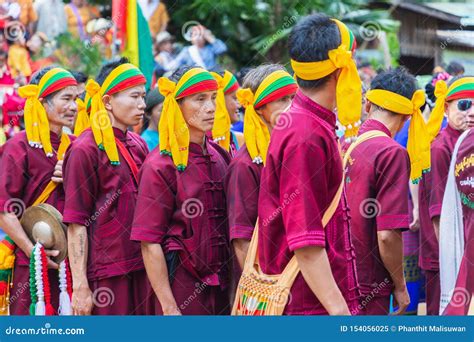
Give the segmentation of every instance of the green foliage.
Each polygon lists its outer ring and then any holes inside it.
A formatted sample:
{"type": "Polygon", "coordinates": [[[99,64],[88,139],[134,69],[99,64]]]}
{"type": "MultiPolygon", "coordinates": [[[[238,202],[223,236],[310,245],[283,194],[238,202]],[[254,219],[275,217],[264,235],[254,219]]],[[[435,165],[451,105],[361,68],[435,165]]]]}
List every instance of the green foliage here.
{"type": "Polygon", "coordinates": [[[85,43],[79,39],[69,34],[62,34],[57,39],[58,48],[54,54],[58,60],[58,64],[67,69],[83,72],[88,75],[96,75],[103,61],[102,53],[98,45],[94,44],[85,43]]]}
{"type": "Polygon", "coordinates": [[[377,27],[387,32],[395,32],[398,28],[398,23],[391,19],[386,11],[375,11],[366,8],[367,1],[361,0],[336,0],[332,1],[314,0],[276,0],[272,1],[254,0],[194,0],[190,1],[168,1],[168,6],[177,39],[183,41],[181,30],[185,29],[191,21],[197,21],[213,31],[216,36],[228,44],[229,54],[237,67],[259,64],[265,62],[280,62],[284,63],[288,61],[286,41],[292,26],[302,17],[317,12],[323,12],[332,17],[342,19],[354,32],[361,39],[358,33],[362,25],[367,22],[375,22],[377,27]]]}

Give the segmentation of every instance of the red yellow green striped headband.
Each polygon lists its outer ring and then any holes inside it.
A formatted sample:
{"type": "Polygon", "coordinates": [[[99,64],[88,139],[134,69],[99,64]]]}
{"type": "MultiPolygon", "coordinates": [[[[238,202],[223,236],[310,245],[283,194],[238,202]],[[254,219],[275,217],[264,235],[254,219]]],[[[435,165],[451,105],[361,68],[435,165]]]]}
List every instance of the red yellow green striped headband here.
{"type": "Polygon", "coordinates": [[[474,97],[474,77],[467,76],[458,79],[455,81],[448,87],[445,81],[441,80],[437,81],[435,88],[436,103],[431,113],[427,124],[431,142],[437,135],[441,128],[445,110],[445,103],[448,101],[452,101],[457,99],[474,97]]]}
{"type": "Polygon", "coordinates": [[[43,104],[38,100],[69,86],[76,86],[77,82],[70,72],[62,68],[53,68],[47,72],[42,76],[38,85],[30,84],[19,88],[19,95],[26,99],[24,110],[24,114],[25,128],[29,145],[35,148],[42,148],[48,157],[53,157],[53,150],[50,140],[49,123],[46,111],[43,104]]]}
{"type": "Polygon", "coordinates": [[[100,149],[105,151],[112,165],[120,165],[119,157],[111,121],[105,108],[102,98],[105,95],[112,95],[132,87],[146,84],[146,79],[140,70],[135,66],[129,63],[125,63],[118,66],[108,75],[101,86],[94,80],[89,80],[86,86],[86,90],[87,94],[90,98],[90,122],[95,141],[100,149]]]}
{"type": "Polygon", "coordinates": [[[297,90],[297,85],[293,77],[287,72],[283,70],[277,70],[266,77],[259,86],[255,94],[248,88],[237,90],[237,97],[242,106],[246,107],[244,119],[244,136],[246,145],[253,162],[258,164],[263,163],[265,164],[267,151],[270,138],[270,134],[266,125],[260,116],[256,113],[256,109],[260,108],[267,103],[274,101],[285,96],[294,94],[297,90]]]}
{"type": "Polygon", "coordinates": [[[228,152],[230,150],[231,130],[231,121],[229,113],[228,113],[225,99],[225,95],[238,90],[240,86],[233,74],[226,70],[225,70],[223,76],[214,72],[210,72],[216,80],[219,87],[216,99],[216,109],[213,128],[212,131],[212,139],[228,152]]]}
{"type": "Polygon", "coordinates": [[[198,93],[208,91],[214,91],[218,89],[218,84],[212,75],[207,71],[201,68],[192,68],[183,74],[179,81],[176,83],[165,77],[161,77],[158,81],[158,88],[160,92],[165,98],[159,124],[160,150],[162,154],[171,156],[175,165],[179,171],[184,171],[188,162],[189,145],[190,141],[189,130],[180,108],[176,100],[188,96],[198,93]]]}
{"type": "Polygon", "coordinates": [[[352,53],[356,46],[356,41],[352,32],[348,29],[346,25],[338,20],[332,19],[337,25],[339,29],[341,40],[341,44],[335,49],[329,51],[327,60],[315,62],[301,62],[291,59],[291,64],[296,76],[300,79],[305,80],[317,80],[329,75],[338,69],[341,69],[336,88],[336,94],[338,118],[344,128],[346,138],[356,137],[360,123],[360,119],[362,106],[362,85],[355,62],[352,57],[352,53]]]}
{"type": "Polygon", "coordinates": [[[228,94],[239,89],[241,87],[240,86],[235,76],[230,72],[226,70],[225,69],[223,77],[224,89],[224,94],[228,94]]]}

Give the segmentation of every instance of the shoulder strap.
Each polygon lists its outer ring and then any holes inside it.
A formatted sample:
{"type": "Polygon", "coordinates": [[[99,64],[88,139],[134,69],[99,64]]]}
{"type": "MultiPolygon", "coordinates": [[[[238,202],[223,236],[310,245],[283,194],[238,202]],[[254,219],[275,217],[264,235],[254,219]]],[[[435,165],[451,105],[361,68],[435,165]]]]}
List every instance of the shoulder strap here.
{"type": "MultiPolygon", "coordinates": [[[[344,171],[350,154],[354,149],[357,146],[363,142],[376,137],[388,137],[384,132],[372,130],[360,135],[357,139],[349,148],[344,156],[343,163],[343,176],[338,189],[331,203],[323,215],[322,223],[325,228],[326,226],[334,214],[336,210],[340,200],[344,186],[344,171]]],[[[244,267],[244,270],[249,270],[255,265],[259,265],[258,256],[258,221],[255,227],[244,267]]],[[[282,281],[293,281],[299,271],[297,261],[295,256],[293,256],[282,273],[282,281]]]]}
{"type": "Polygon", "coordinates": [[[115,138],[116,144],[120,153],[121,153],[127,164],[132,172],[132,174],[135,180],[137,185],[138,185],[138,167],[135,162],[133,158],[130,154],[128,150],[119,139],[115,138]]]}

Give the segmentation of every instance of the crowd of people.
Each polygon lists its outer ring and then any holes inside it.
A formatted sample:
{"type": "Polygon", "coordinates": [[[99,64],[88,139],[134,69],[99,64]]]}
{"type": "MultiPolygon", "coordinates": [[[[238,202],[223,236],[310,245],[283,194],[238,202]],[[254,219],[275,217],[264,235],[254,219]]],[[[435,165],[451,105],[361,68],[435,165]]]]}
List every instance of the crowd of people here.
{"type": "Polygon", "coordinates": [[[3,312],[15,315],[39,314],[112,315],[381,315],[417,312],[409,307],[418,301],[421,266],[428,315],[468,315],[473,291],[473,201],[474,77],[468,76],[457,62],[435,70],[431,81],[421,90],[415,77],[402,67],[377,71],[355,63],[355,37],[344,23],[320,13],[300,19],[292,29],[287,43],[292,74],[281,64],[264,64],[234,73],[219,68],[215,58],[226,51],[225,44],[200,24],[187,31],[192,44],[176,54],[173,50],[173,37],[165,31],[168,15],[160,2],[143,1],[145,18],[162,18],[149,29],[156,35],[157,84],[146,92],[146,75],[124,58],[108,61],[93,78],[53,66],[40,67],[18,91],[12,111],[23,111],[14,130],[0,148],[0,226],[8,236],[0,244],[0,268],[7,279],[0,283],[0,302],[3,312]],[[27,208],[46,203],[58,210],[67,229],[68,259],[57,264],[54,259],[61,251],[45,248],[39,241],[32,241],[21,226],[17,202],[27,208]],[[106,306],[96,300],[104,289],[113,296],[106,306]]]}

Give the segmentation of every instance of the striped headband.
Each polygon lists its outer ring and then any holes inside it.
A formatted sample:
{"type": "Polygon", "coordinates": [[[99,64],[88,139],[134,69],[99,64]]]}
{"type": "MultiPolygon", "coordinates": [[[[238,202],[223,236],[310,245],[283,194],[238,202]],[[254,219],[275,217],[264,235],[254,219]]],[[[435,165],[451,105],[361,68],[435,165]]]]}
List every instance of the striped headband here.
{"type": "Polygon", "coordinates": [[[467,76],[459,78],[448,87],[445,81],[440,80],[436,83],[435,88],[436,103],[431,113],[427,124],[431,142],[434,139],[440,131],[445,111],[445,102],[463,98],[474,97],[474,77],[467,76]]]}
{"type": "Polygon", "coordinates": [[[158,87],[159,91],[165,98],[159,124],[159,133],[160,139],[159,146],[161,154],[171,156],[175,165],[179,171],[184,171],[188,162],[190,137],[188,127],[180,108],[176,100],[188,96],[198,93],[208,91],[214,91],[218,89],[218,84],[212,75],[207,71],[201,68],[196,68],[191,69],[184,73],[178,82],[176,83],[165,77],[161,77],[158,81],[158,87]]]}
{"type": "Polygon", "coordinates": [[[146,79],[140,70],[134,64],[126,63],[118,66],[108,75],[101,86],[94,80],[89,80],[86,86],[86,90],[87,94],[90,98],[90,121],[92,130],[96,143],[100,149],[105,151],[112,165],[120,165],[119,157],[112,125],[107,111],[105,108],[102,98],[105,95],[112,95],[132,87],[146,84],[146,79]]]}
{"type": "Polygon", "coordinates": [[[347,139],[357,136],[358,128],[360,124],[360,119],[362,107],[362,83],[359,76],[355,62],[352,57],[352,53],[355,49],[357,44],[353,33],[349,30],[345,24],[335,19],[331,19],[336,23],[340,33],[341,44],[335,49],[328,51],[328,59],[323,61],[313,62],[300,62],[292,59],[291,64],[296,76],[300,79],[305,80],[317,80],[329,75],[338,69],[341,69],[336,88],[336,97],[338,118],[343,127],[347,139]]]}
{"type": "Polygon", "coordinates": [[[270,139],[270,134],[266,124],[255,110],[266,104],[288,95],[296,93],[298,87],[295,81],[288,72],[281,70],[277,70],[266,77],[259,86],[255,94],[248,88],[238,90],[237,95],[239,102],[245,107],[244,126],[244,136],[246,145],[253,162],[258,164],[262,163],[265,164],[268,147],[270,139]]]}
{"type": "Polygon", "coordinates": [[[47,72],[42,76],[38,85],[34,84],[30,84],[19,88],[19,95],[26,99],[24,110],[25,129],[29,145],[35,148],[42,148],[48,157],[53,157],[53,150],[50,140],[49,123],[46,111],[39,99],[43,98],[69,86],[76,86],[77,82],[70,72],[62,68],[53,68],[47,72]]]}
{"type": "Polygon", "coordinates": [[[225,69],[223,78],[224,88],[224,94],[228,94],[239,89],[241,87],[240,86],[235,76],[230,72],[226,70],[225,69]]]}
{"type": "Polygon", "coordinates": [[[230,133],[231,129],[231,120],[226,106],[225,95],[230,93],[239,89],[239,84],[233,74],[226,70],[225,69],[223,77],[217,73],[211,72],[219,86],[216,101],[216,109],[213,128],[212,131],[212,139],[227,151],[230,151],[230,143],[231,137],[230,133]]]}

